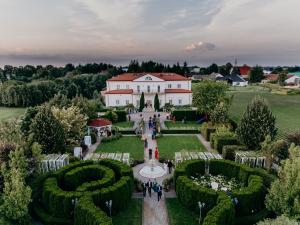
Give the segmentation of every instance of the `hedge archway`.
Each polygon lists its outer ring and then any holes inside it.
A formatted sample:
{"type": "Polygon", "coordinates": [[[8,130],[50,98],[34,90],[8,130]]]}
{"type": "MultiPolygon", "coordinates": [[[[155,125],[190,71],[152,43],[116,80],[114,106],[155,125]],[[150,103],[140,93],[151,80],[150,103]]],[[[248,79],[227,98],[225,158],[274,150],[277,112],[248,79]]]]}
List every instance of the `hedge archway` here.
{"type": "Polygon", "coordinates": [[[115,214],[126,207],[131,198],[133,187],[133,173],[130,167],[118,161],[106,159],[98,162],[90,161],[82,161],[73,163],[66,166],[53,173],[46,174],[36,181],[33,188],[33,210],[36,216],[45,224],[65,225],[69,224],[84,225],[108,225],[112,224],[111,218],[107,216],[107,209],[105,202],[112,199],[112,214],[115,214]]]}
{"type": "Polygon", "coordinates": [[[264,208],[264,201],[267,190],[274,178],[272,175],[261,169],[253,169],[247,166],[230,161],[224,160],[210,160],[210,166],[209,171],[211,175],[223,175],[229,178],[235,178],[242,182],[243,186],[241,189],[232,191],[231,196],[228,196],[224,191],[218,191],[196,184],[190,177],[198,174],[205,175],[205,160],[189,160],[178,165],[174,173],[174,179],[177,197],[184,206],[192,210],[199,210],[198,205],[198,201],[205,202],[204,212],[206,215],[203,224],[208,225],[234,224],[235,218],[247,217],[256,213],[261,212],[264,208]],[[232,199],[238,199],[238,205],[234,205],[232,199]]]}

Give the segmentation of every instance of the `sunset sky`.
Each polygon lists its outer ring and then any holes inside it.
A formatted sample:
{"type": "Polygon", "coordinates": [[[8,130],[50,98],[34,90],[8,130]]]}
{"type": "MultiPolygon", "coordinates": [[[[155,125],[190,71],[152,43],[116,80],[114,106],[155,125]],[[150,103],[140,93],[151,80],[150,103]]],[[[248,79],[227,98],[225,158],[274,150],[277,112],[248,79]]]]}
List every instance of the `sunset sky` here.
{"type": "Polygon", "coordinates": [[[189,64],[207,65],[213,62],[220,63],[233,62],[236,57],[239,64],[260,65],[300,65],[300,0],[0,0],[0,66],[7,64],[19,65],[24,64],[64,64],[68,62],[79,63],[104,61],[119,65],[128,63],[132,59],[144,60],[151,59],[167,63],[182,62],[186,60],[189,64]]]}

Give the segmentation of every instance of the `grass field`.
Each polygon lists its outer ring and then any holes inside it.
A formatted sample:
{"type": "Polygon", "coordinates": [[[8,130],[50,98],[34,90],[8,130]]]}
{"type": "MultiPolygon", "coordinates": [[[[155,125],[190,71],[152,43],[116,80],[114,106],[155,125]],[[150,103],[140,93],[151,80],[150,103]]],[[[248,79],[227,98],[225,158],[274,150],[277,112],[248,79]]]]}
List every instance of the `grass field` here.
{"type": "Polygon", "coordinates": [[[119,122],[112,124],[115,126],[121,129],[129,129],[133,128],[134,122],[132,121],[125,121],[123,122],[119,122]]]}
{"type": "Polygon", "coordinates": [[[9,119],[15,118],[20,116],[24,114],[26,109],[27,108],[14,108],[0,107],[0,122],[5,121],[9,119]]]}
{"type": "Polygon", "coordinates": [[[115,152],[130,153],[131,158],[139,160],[143,160],[144,158],[144,149],[143,142],[140,138],[133,136],[124,136],[119,139],[111,142],[109,142],[101,143],[98,147],[96,151],[98,152],[117,153],[115,152]]]}
{"type": "Polygon", "coordinates": [[[175,152],[179,152],[183,150],[196,151],[203,151],[205,150],[204,146],[200,143],[199,139],[194,135],[183,136],[177,135],[179,136],[164,136],[157,139],[158,148],[160,155],[161,158],[172,159],[174,158],[174,154],[175,152]]]}
{"type": "Polygon", "coordinates": [[[127,208],[119,213],[115,216],[113,216],[112,220],[114,225],[142,225],[142,219],[143,209],[142,211],[143,205],[143,199],[132,199],[127,208]]]}
{"type": "Polygon", "coordinates": [[[283,136],[284,133],[289,133],[295,130],[300,129],[300,95],[284,95],[272,94],[268,92],[263,89],[257,88],[259,89],[252,89],[256,87],[251,87],[243,89],[239,88],[239,89],[229,92],[234,95],[233,101],[229,111],[231,118],[237,121],[240,121],[246,108],[248,103],[256,96],[260,96],[266,99],[273,113],[276,117],[276,121],[279,132],[279,136],[283,136]]]}
{"type": "Polygon", "coordinates": [[[167,128],[168,129],[193,129],[197,130],[199,129],[201,125],[196,123],[197,122],[191,121],[186,121],[183,125],[182,121],[176,121],[175,123],[172,121],[165,121],[165,125],[167,128]]]}
{"type": "Polygon", "coordinates": [[[195,225],[199,224],[198,217],[200,215],[197,215],[193,212],[189,210],[183,206],[181,204],[177,198],[166,198],[166,203],[169,219],[169,224],[172,225],[195,225]]]}

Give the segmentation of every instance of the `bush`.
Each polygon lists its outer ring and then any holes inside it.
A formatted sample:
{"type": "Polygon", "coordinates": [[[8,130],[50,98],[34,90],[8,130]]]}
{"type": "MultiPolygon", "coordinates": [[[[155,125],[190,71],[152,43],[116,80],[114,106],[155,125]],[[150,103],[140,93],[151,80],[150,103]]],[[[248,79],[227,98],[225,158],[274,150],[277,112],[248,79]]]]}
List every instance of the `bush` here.
{"type": "Polygon", "coordinates": [[[184,119],[186,121],[196,121],[198,119],[199,115],[196,110],[191,110],[185,109],[187,110],[176,110],[172,111],[172,116],[175,116],[176,120],[179,121],[183,120],[184,119]]]}
{"type": "Polygon", "coordinates": [[[91,138],[91,143],[94,144],[97,142],[97,136],[95,132],[91,132],[90,134],[91,138]]]}
{"type": "Polygon", "coordinates": [[[122,136],[123,135],[119,133],[115,133],[117,134],[111,136],[102,138],[101,142],[106,143],[104,142],[109,142],[117,140],[121,138],[122,136]]]}
{"type": "Polygon", "coordinates": [[[293,143],[296,145],[300,146],[300,130],[298,131],[297,131],[293,133],[287,135],[287,139],[290,144],[293,143]]]}
{"type": "Polygon", "coordinates": [[[201,133],[204,137],[206,141],[210,141],[210,135],[216,131],[216,128],[214,127],[209,123],[205,123],[201,126],[200,131],[201,133]]]}
{"type": "Polygon", "coordinates": [[[251,225],[255,224],[260,221],[267,217],[271,214],[269,210],[265,209],[263,209],[257,213],[252,215],[241,217],[237,217],[235,220],[235,225],[242,225],[240,224],[247,225],[251,225]]]}
{"type": "Polygon", "coordinates": [[[234,224],[235,216],[235,211],[234,206],[230,198],[224,194],[222,194],[218,196],[217,204],[213,209],[208,212],[203,222],[203,225],[232,225],[234,224]]]}
{"type": "Polygon", "coordinates": [[[127,114],[125,110],[116,110],[115,112],[117,115],[117,122],[122,122],[127,121],[127,114]]]}
{"type": "Polygon", "coordinates": [[[237,145],[238,143],[238,141],[236,137],[220,136],[216,136],[215,134],[214,139],[214,149],[218,151],[221,155],[222,153],[223,146],[228,145],[237,145]]]}
{"type": "Polygon", "coordinates": [[[242,145],[225,145],[224,147],[223,145],[222,155],[224,159],[230,160],[234,161],[235,159],[235,153],[238,151],[242,151],[246,150],[246,147],[242,145]]]}

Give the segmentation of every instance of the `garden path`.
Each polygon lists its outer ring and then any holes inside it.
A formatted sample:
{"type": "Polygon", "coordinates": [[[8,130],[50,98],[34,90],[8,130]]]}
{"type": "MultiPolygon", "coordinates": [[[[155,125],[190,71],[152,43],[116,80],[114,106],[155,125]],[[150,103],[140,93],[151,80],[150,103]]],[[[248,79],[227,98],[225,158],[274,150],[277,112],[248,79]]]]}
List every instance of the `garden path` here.
{"type": "Polygon", "coordinates": [[[200,134],[195,135],[197,136],[197,137],[206,149],[208,152],[212,152],[213,150],[211,147],[210,142],[206,141],[204,137],[200,134]]]}

